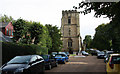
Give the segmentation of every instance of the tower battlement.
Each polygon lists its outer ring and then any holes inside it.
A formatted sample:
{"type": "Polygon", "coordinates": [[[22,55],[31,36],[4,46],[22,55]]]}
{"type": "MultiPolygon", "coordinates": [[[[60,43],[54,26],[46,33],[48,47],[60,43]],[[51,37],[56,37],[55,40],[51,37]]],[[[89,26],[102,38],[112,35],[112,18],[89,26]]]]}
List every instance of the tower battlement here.
{"type": "Polygon", "coordinates": [[[76,11],[78,10],[62,10],[62,14],[67,13],[80,13],[76,11]]]}

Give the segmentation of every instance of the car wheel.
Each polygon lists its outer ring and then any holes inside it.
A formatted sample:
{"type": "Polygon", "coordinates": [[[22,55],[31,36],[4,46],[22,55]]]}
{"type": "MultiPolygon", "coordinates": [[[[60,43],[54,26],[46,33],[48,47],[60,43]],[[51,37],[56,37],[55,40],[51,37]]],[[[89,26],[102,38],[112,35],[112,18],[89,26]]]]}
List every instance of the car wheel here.
{"type": "Polygon", "coordinates": [[[48,69],[50,70],[52,68],[51,64],[49,64],[48,69]]]}

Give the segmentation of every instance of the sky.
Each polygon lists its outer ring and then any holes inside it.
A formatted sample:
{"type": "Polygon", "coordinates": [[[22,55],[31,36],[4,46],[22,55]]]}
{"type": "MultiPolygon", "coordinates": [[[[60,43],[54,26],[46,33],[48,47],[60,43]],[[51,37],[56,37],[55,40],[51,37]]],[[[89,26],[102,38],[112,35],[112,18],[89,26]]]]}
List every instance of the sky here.
{"type": "MultiPolygon", "coordinates": [[[[62,10],[74,10],[73,7],[74,6],[78,6],[78,4],[83,0],[0,0],[0,15],[4,15],[5,14],[9,16],[11,16],[16,20],[21,17],[22,18],[26,20],[31,21],[39,22],[44,25],[46,24],[50,24],[55,25],[60,28],[61,26],[62,10]]],[[[94,36],[95,32],[95,28],[99,25],[103,23],[109,23],[110,20],[107,18],[102,18],[104,17],[99,18],[95,18],[94,16],[94,12],[93,12],[91,13],[90,13],[86,15],[80,14],[80,31],[82,39],[84,39],[85,35],[89,35],[94,36]]]]}

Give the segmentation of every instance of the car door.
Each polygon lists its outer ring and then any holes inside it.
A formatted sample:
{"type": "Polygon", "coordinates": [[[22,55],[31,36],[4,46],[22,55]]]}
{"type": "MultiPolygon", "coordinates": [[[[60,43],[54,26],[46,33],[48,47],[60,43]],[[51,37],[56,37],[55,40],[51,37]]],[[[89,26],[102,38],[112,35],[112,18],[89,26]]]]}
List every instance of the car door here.
{"type": "Polygon", "coordinates": [[[44,68],[45,68],[44,63],[44,59],[42,57],[38,56],[37,57],[37,68],[38,72],[43,72],[44,68]]]}
{"type": "Polygon", "coordinates": [[[38,71],[37,68],[38,63],[37,62],[37,57],[36,56],[32,56],[31,60],[30,61],[30,66],[29,70],[33,73],[33,72],[37,72],[38,71]]]}

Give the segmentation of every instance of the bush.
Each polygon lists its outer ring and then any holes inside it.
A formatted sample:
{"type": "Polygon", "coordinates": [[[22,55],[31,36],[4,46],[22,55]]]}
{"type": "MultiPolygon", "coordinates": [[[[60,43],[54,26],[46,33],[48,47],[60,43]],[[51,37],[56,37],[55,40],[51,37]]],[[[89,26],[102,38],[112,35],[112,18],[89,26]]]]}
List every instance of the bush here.
{"type": "Polygon", "coordinates": [[[7,62],[11,59],[16,56],[27,55],[31,55],[38,54],[36,55],[47,54],[48,53],[48,49],[46,47],[42,47],[38,45],[30,44],[32,45],[23,44],[19,44],[7,42],[2,42],[2,64],[3,64],[7,62]]]}

